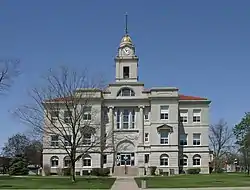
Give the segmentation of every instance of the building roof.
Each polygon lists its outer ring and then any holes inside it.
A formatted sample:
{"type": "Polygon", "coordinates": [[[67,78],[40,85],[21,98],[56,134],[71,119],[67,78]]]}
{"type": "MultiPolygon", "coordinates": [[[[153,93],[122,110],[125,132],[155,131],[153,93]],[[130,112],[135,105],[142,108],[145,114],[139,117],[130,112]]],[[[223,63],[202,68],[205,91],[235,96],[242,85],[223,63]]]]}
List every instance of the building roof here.
{"type": "Polygon", "coordinates": [[[194,96],[189,96],[180,94],[179,97],[180,100],[209,100],[207,98],[194,96]]]}
{"type": "MultiPolygon", "coordinates": [[[[195,96],[191,96],[180,94],[179,96],[179,100],[185,100],[189,101],[188,100],[192,101],[199,100],[208,100],[207,98],[195,96]]],[[[50,99],[52,100],[48,100],[45,102],[53,102],[68,101],[66,100],[70,101],[71,100],[70,97],[60,97],[62,98],[58,97],[60,98],[50,99]]]]}

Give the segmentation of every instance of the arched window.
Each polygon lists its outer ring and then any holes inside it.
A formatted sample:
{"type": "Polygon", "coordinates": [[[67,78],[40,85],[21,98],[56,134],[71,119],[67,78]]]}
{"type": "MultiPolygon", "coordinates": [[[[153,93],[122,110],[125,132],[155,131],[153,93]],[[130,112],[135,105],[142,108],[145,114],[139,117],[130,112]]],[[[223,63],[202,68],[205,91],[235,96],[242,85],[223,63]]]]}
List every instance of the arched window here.
{"type": "Polygon", "coordinates": [[[123,88],[118,92],[117,96],[135,96],[135,92],[131,89],[126,87],[127,88],[123,88]]]}
{"type": "Polygon", "coordinates": [[[200,166],[201,164],[201,156],[197,154],[193,156],[193,166],[200,166]]]}
{"type": "Polygon", "coordinates": [[[51,156],[51,167],[58,167],[59,163],[59,158],[57,156],[53,156],[52,158],[51,156]]]}
{"type": "Polygon", "coordinates": [[[71,161],[69,156],[65,156],[64,159],[64,167],[70,167],[70,165],[71,161]]]}
{"type": "Polygon", "coordinates": [[[187,166],[188,164],[188,157],[185,155],[183,155],[180,159],[180,165],[183,166],[187,166]]]}
{"type": "Polygon", "coordinates": [[[91,157],[88,155],[87,155],[83,157],[83,167],[90,167],[91,165],[91,157]]]}
{"type": "Polygon", "coordinates": [[[163,166],[168,166],[169,162],[168,164],[169,158],[170,157],[166,154],[162,154],[160,157],[160,165],[163,166]]]}

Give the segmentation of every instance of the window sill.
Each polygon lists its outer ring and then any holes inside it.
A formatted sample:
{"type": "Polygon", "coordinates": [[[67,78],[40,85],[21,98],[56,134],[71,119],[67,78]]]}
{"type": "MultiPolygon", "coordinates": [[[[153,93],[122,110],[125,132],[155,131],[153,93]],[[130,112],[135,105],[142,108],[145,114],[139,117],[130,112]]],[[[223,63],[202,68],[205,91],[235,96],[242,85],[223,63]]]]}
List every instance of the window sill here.
{"type": "Polygon", "coordinates": [[[139,129],[115,129],[114,132],[139,132],[139,129]]]}
{"type": "Polygon", "coordinates": [[[82,166],[82,168],[88,168],[88,169],[93,167],[91,166],[82,166]]]}
{"type": "Polygon", "coordinates": [[[170,166],[166,165],[161,165],[158,167],[163,168],[168,168],[170,166]]]}
{"type": "Polygon", "coordinates": [[[52,169],[56,169],[60,167],[58,166],[51,166],[52,169]]]}

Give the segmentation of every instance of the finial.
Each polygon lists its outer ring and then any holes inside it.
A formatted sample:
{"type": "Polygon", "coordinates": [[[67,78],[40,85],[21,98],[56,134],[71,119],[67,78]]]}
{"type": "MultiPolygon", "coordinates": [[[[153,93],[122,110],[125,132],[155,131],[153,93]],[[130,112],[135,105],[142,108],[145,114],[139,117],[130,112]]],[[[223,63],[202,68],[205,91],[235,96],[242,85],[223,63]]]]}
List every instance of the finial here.
{"type": "Polygon", "coordinates": [[[125,18],[125,33],[127,36],[128,32],[128,25],[127,27],[128,21],[128,15],[126,11],[125,18]]]}

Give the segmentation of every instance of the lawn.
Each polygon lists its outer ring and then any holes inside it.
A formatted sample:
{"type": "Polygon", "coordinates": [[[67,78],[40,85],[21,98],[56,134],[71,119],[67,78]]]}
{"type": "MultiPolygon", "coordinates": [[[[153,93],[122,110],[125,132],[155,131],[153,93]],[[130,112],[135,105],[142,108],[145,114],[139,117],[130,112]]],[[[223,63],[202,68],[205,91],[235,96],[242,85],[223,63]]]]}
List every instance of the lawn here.
{"type": "MultiPolygon", "coordinates": [[[[180,175],[176,176],[158,177],[146,177],[147,185],[148,188],[186,188],[205,187],[244,187],[249,186],[250,189],[250,176],[246,176],[245,174],[215,174],[207,175],[203,174],[205,175],[180,175]]],[[[143,178],[135,178],[135,180],[139,187],[141,186],[141,179],[143,178]]]]}
{"type": "Polygon", "coordinates": [[[65,178],[51,177],[8,177],[0,176],[0,189],[53,189],[80,189],[110,189],[113,184],[116,178],[77,178],[77,179],[76,183],[72,183],[69,178],[65,178]]]}

